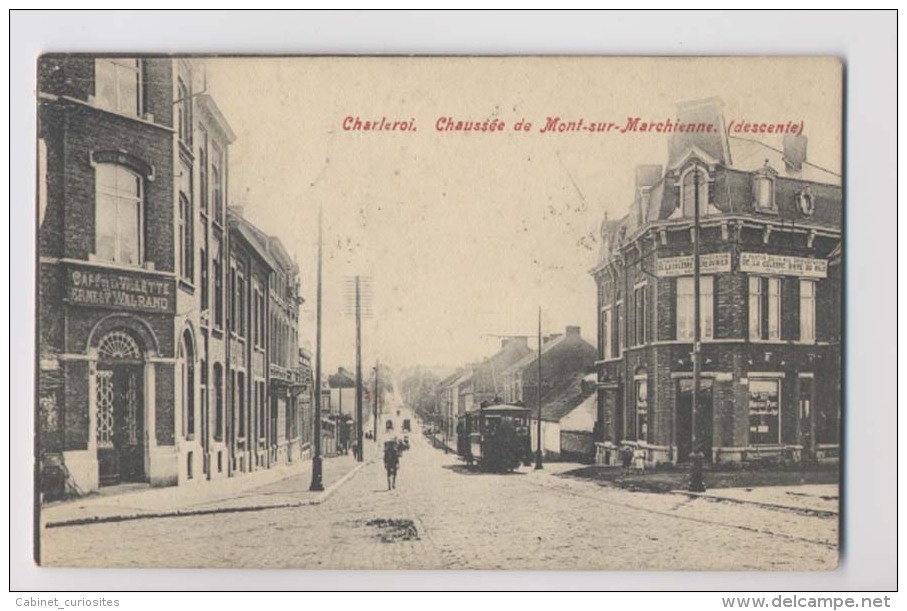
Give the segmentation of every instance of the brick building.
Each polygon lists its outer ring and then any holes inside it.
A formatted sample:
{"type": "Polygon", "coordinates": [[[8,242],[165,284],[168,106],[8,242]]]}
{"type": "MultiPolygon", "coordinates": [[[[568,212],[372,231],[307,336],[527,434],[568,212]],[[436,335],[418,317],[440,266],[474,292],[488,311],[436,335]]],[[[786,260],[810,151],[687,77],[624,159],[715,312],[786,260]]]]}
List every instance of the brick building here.
{"type": "Polygon", "coordinates": [[[707,461],[744,462],[762,459],[796,460],[837,456],[840,440],[842,192],[839,175],[808,163],[805,136],[787,134],[778,149],[753,140],[728,137],[720,104],[715,99],[685,104],[677,110],[683,124],[718,127],[673,133],[669,140],[667,166],[645,165],[635,171],[635,197],[626,216],[617,221],[603,221],[601,261],[591,272],[596,282],[599,328],[597,456],[600,463],[616,464],[621,449],[642,450],[649,464],[686,462],[692,449],[692,345],[694,329],[692,237],[696,179],[698,175],[701,228],[701,409],[697,419],[707,461]]]}
{"type": "MultiPolygon", "coordinates": [[[[550,393],[578,374],[581,378],[593,369],[596,358],[596,348],[583,339],[578,326],[566,326],[565,333],[548,335],[542,339],[542,386],[541,391],[543,403],[547,401],[550,393]]],[[[507,403],[520,402],[534,410],[538,407],[538,361],[537,351],[531,351],[501,373],[503,391],[501,396],[507,403]]]]}
{"type": "Polygon", "coordinates": [[[38,366],[37,429],[44,490],[52,495],[83,494],[103,486],[129,482],[171,485],[215,479],[275,462],[268,446],[275,438],[266,415],[269,363],[265,356],[271,331],[265,315],[274,265],[248,238],[258,235],[241,220],[228,227],[227,196],[228,147],[235,136],[212,98],[205,93],[203,67],[195,61],[178,58],[100,58],[85,56],[45,56],[39,61],[38,130],[38,366]]]}

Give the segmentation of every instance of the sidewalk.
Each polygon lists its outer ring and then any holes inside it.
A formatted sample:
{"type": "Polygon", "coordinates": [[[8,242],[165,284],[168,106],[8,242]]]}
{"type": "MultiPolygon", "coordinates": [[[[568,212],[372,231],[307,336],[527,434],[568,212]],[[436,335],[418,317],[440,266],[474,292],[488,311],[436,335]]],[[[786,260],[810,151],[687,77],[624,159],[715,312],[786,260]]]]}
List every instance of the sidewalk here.
{"type": "Polygon", "coordinates": [[[676,493],[719,501],[754,504],[769,508],[783,509],[800,512],[813,513],[822,516],[833,516],[839,514],[839,490],[837,485],[827,484],[814,484],[794,486],[767,486],[747,488],[718,488],[701,493],[692,493],[680,490],[676,493]]]}
{"type": "Polygon", "coordinates": [[[319,504],[325,500],[363,466],[375,460],[377,448],[373,442],[366,442],[363,462],[359,464],[351,454],[322,459],[324,492],[309,492],[312,472],[312,461],[308,460],[211,482],[202,480],[193,484],[159,488],[143,487],[122,492],[90,496],[46,505],[41,508],[41,525],[46,528],[77,524],[120,521],[145,518],[166,517],[237,511],[255,511],[264,509],[319,504]]]}

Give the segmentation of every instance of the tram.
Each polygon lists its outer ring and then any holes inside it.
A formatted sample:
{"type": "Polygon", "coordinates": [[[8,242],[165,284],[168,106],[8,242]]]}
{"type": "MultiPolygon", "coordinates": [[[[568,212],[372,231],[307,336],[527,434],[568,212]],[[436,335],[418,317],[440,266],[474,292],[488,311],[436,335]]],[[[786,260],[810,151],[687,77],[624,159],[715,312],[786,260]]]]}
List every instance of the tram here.
{"type": "Polygon", "coordinates": [[[530,409],[520,404],[494,403],[488,404],[483,402],[480,408],[463,414],[458,418],[457,433],[457,452],[470,466],[475,465],[482,471],[501,472],[512,471],[521,465],[527,466],[531,464],[532,458],[530,432],[530,409]]]}

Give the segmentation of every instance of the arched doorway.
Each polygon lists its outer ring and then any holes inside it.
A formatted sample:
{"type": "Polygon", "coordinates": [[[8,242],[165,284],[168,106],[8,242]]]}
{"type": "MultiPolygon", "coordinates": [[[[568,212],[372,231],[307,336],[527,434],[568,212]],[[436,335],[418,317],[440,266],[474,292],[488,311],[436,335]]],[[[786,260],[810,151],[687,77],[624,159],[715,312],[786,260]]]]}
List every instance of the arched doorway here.
{"type": "Polygon", "coordinates": [[[127,482],[143,482],[147,480],[145,469],[145,428],[144,423],[143,372],[144,362],[142,350],[133,336],[125,329],[115,329],[106,334],[98,344],[98,360],[96,372],[96,431],[99,472],[99,485],[104,486],[127,482]]]}

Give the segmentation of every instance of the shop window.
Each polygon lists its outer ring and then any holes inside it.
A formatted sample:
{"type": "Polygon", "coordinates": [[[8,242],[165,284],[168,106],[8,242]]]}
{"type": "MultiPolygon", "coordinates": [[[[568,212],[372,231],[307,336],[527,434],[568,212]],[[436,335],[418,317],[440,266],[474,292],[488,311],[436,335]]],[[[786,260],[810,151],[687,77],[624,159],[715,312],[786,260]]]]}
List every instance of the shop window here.
{"type": "MultiPolygon", "coordinates": [[[[676,287],[676,339],[683,341],[693,341],[695,331],[694,326],[695,306],[693,277],[678,277],[676,287]]],[[[714,278],[710,276],[701,276],[700,281],[700,331],[702,340],[712,339],[714,335],[714,278]]]]}
{"type": "Polygon", "coordinates": [[[648,384],[647,380],[635,380],[635,391],[636,413],[637,425],[636,429],[637,433],[637,440],[643,442],[648,442],[648,384]]]}
{"type": "Polygon", "coordinates": [[[806,343],[815,343],[816,339],[816,322],[815,318],[816,314],[816,285],[815,281],[809,280],[800,280],[800,341],[806,343]]]}
{"type": "Polygon", "coordinates": [[[774,445],[780,443],[780,380],[775,380],[750,378],[748,387],[749,405],[749,445],[774,445]]]}
{"type": "Polygon", "coordinates": [[[749,336],[751,340],[779,340],[781,336],[781,279],[776,277],[769,277],[749,276],[749,336]]]}
{"type": "Polygon", "coordinates": [[[100,107],[117,112],[133,116],[140,116],[142,111],[142,93],[141,65],[139,59],[117,58],[95,60],[95,103],[100,107]]]}
{"type": "Polygon", "coordinates": [[[123,166],[103,163],[96,165],[95,254],[99,259],[126,265],[141,265],[143,203],[143,181],[139,175],[123,166]]]}

